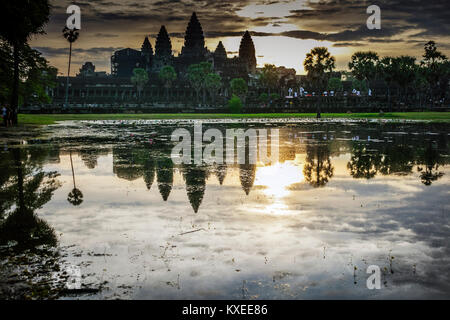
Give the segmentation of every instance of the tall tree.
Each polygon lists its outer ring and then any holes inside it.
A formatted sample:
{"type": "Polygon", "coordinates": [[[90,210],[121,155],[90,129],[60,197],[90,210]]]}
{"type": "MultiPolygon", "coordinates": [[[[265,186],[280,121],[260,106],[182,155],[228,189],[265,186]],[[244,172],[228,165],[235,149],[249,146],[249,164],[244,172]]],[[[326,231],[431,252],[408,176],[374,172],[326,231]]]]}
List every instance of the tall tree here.
{"type": "Polygon", "coordinates": [[[449,63],[448,58],[438,50],[435,41],[430,41],[424,46],[425,51],[421,64],[424,75],[429,85],[429,93],[432,99],[445,97],[445,93],[448,88],[448,84],[450,76],[449,63]]]}
{"type": "MultiPolygon", "coordinates": [[[[32,105],[51,102],[50,93],[50,89],[56,87],[57,69],[49,65],[49,62],[43,57],[39,51],[30,48],[28,44],[25,44],[20,52],[19,58],[20,62],[19,67],[19,105],[25,104],[32,105]]],[[[0,102],[11,101],[11,89],[13,82],[14,69],[13,62],[13,47],[4,41],[0,41],[0,102]]]]}
{"type": "Polygon", "coordinates": [[[166,89],[166,99],[168,102],[169,98],[169,90],[173,83],[177,78],[177,75],[175,69],[171,66],[164,66],[160,71],[159,75],[159,79],[163,82],[166,89]]]}
{"type": "Polygon", "coordinates": [[[340,92],[343,91],[343,84],[340,78],[337,78],[333,77],[335,78],[330,78],[328,82],[328,87],[327,85],[328,90],[336,92],[340,92]]]}
{"type": "Polygon", "coordinates": [[[368,51],[366,52],[357,52],[353,54],[349,63],[349,68],[356,79],[360,81],[366,81],[368,89],[370,89],[370,84],[372,80],[376,77],[377,73],[377,66],[379,61],[379,57],[377,53],[372,51],[368,51]]]}
{"type": "Polygon", "coordinates": [[[190,65],[188,68],[188,79],[191,85],[196,92],[197,96],[197,100],[199,103],[199,95],[202,90],[203,92],[203,103],[205,103],[206,82],[206,78],[209,74],[213,72],[211,63],[207,62],[200,62],[202,63],[190,65]]]}
{"type": "Polygon", "coordinates": [[[45,33],[44,27],[49,20],[50,10],[49,0],[16,0],[14,1],[7,1],[3,3],[0,12],[0,37],[9,43],[13,48],[13,67],[14,71],[11,98],[11,107],[13,111],[13,123],[17,125],[17,111],[19,103],[19,87],[20,77],[19,73],[20,57],[20,53],[24,46],[33,35],[45,33]]]}
{"type": "Polygon", "coordinates": [[[236,79],[232,79],[230,83],[231,93],[234,94],[239,97],[245,102],[245,98],[248,91],[248,86],[244,79],[240,78],[234,78],[236,79]]]}
{"type": "Polygon", "coordinates": [[[304,63],[304,68],[307,73],[307,77],[313,88],[319,92],[319,98],[317,102],[317,117],[320,118],[321,116],[320,108],[321,98],[322,94],[325,90],[332,72],[335,67],[335,59],[330,53],[326,47],[317,47],[312,49],[310,53],[307,54],[304,63]]]}
{"type": "Polygon", "coordinates": [[[138,97],[139,102],[141,102],[142,94],[142,92],[145,86],[148,82],[149,78],[148,74],[146,70],[141,68],[135,68],[133,71],[133,75],[131,79],[132,84],[136,86],[138,97]]]}
{"type": "Polygon", "coordinates": [[[273,89],[277,86],[278,82],[278,76],[276,66],[272,64],[265,64],[260,73],[259,77],[259,81],[262,87],[266,88],[268,91],[268,95],[269,97],[271,93],[271,89],[273,89]]]}
{"type": "Polygon", "coordinates": [[[417,74],[418,66],[415,61],[416,59],[410,56],[401,56],[394,59],[395,71],[394,81],[397,83],[401,91],[400,97],[401,97],[404,103],[407,103],[408,101],[409,92],[413,85],[417,74]]]}
{"type": "Polygon", "coordinates": [[[381,77],[385,82],[387,86],[387,95],[389,111],[392,111],[391,96],[391,91],[393,83],[394,83],[398,67],[397,63],[395,63],[395,58],[391,57],[384,57],[384,58],[380,60],[377,66],[378,72],[381,77]]]}
{"type": "Polygon", "coordinates": [[[70,29],[66,26],[63,30],[63,35],[65,39],[69,42],[69,56],[68,71],[66,85],[65,107],[68,107],[69,83],[70,73],[71,64],[72,48],[73,43],[79,38],[79,33],[77,29],[76,28],[70,29]]]}
{"type": "Polygon", "coordinates": [[[211,73],[207,75],[206,80],[206,87],[209,91],[211,95],[213,100],[213,104],[215,105],[217,92],[222,86],[222,79],[220,75],[215,73],[211,73]]]}
{"type": "Polygon", "coordinates": [[[78,206],[82,204],[84,200],[83,199],[83,193],[76,187],[75,174],[72,157],[72,151],[70,151],[70,158],[72,174],[73,182],[73,187],[72,191],[68,194],[68,199],[67,197],[68,202],[72,204],[74,206],[78,206]]]}

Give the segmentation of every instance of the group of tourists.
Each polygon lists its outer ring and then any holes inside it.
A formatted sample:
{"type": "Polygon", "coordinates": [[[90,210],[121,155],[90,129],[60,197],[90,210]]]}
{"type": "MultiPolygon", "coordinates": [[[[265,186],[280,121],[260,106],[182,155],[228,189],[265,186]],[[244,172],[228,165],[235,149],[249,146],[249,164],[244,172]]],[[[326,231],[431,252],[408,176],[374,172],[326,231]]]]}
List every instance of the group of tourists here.
{"type": "Polygon", "coordinates": [[[1,108],[2,123],[4,127],[12,126],[12,118],[13,112],[11,108],[10,109],[8,105],[6,105],[1,108]]]}

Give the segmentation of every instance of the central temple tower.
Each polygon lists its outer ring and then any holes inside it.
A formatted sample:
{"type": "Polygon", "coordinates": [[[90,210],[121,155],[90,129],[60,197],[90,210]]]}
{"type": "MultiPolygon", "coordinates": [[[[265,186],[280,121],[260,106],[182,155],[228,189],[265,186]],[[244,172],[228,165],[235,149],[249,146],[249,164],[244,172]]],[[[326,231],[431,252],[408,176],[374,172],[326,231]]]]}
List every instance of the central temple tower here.
{"type": "Polygon", "coordinates": [[[207,50],[205,46],[205,40],[203,30],[195,12],[194,12],[191,17],[190,21],[187,27],[185,35],[185,42],[181,52],[180,56],[183,61],[183,63],[189,65],[194,63],[198,63],[204,61],[207,54],[207,50]]]}

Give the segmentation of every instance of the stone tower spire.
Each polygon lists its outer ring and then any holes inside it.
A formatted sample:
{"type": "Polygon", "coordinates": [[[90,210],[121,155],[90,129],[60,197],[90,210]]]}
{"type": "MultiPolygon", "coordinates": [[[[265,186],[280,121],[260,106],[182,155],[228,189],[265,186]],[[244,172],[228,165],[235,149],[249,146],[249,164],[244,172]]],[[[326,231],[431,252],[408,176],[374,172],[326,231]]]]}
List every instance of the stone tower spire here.
{"type": "Polygon", "coordinates": [[[155,53],[157,57],[168,57],[172,56],[172,46],[170,38],[168,33],[164,25],[161,28],[157,37],[155,48],[155,53]]]}
{"type": "Polygon", "coordinates": [[[241,41],[240,45],[239,54],[239,58],[243,61],[245,61],[248,67],[248,71],[253,74],[256,70],[256,64],[257,64],[254,44],[250,34],[249,31],[246,31],[241,41]]]}
{"type": "Polygon", "coordinates": [[[151,44],[147,36],[146,36],[142,46],[141,49],[141,50],[143,53],[147,53],[151,55],[153,55],[153,49],[151,44]]]}
{"type": "Polygon", "coordinates": [[[221,59],[225,60],[227,58],[227,54],[224,46],[222,42],[223,41],[220,41],[214,53],[215,60],[216,59],[221,59]]]}
{"type": "Polygon", "coordinates": [[[148,37],[145,37],[145,39],[141,48],[141,54],[143,58],[143,62],[144,70],[145,68],[148,72],[151,70],[153,59],[153,49],[148,37]]]}
{"type": "Polygon", "coordinates": [[[199,21],[195,12],[191,16],[190,22],[188,24],[185,35],[185,41],[184,45],[182,49],[181,55],[186,58],[192,58],[196,57],[197,58],[202,57],[203,59],[206,53],[204,34],[202,27],[199,21]]]}

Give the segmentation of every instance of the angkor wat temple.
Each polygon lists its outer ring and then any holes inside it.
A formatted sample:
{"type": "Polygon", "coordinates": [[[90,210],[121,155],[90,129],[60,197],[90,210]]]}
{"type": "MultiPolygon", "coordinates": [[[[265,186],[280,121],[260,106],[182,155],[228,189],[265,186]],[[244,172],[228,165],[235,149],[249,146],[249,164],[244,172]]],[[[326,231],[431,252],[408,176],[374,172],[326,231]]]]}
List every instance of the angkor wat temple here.
{"type": "Polygon", "coordinates": [[[111,59],[111,75],[119,77],[131,77],[134,68],[138,67],[146,70],[152,74],[157,74],[163,66],[169,65],[174,67],[178,75],[183,76],[190,65],[206,61],[211,63],[215,71],[221,75],[224,79],[230,79],[236,77],[248,78],[248,74],[255,73],[256,69],[256,61],[255,48],[249,32],[245,32],[241,41],[238,57],[228,58],[226,50],[222,42],[220,42],[214,52],[209,51],[205,45],[205,39],[203,29],[194,11],[188,24],[185,34],[185,41],[180,54],[176,57],[174,56],[170,36],[165,26],[161,26],[159,33],[157,37],[154,50],[147,36],[143,43],[140,51],[131,49],[125,49],[115,52],[111,59]]]}
{"type": "MultiPolygon", "coordinates": [[[[157,36],[154,49],[148,37],[145,38],[140,51],[128,48],[115,52],[111,59],[111,76],[103,72],[96,72],[94,64],[90,62],[85,63],[76,77],[70,77],[69,92],[70,106],[122,106],[126,107],[138,103],[136,87],[131,83],[134,68],[144,68],[149,74],[149,81],[143,91],[139,102],[148,105],[168,105],[166,90],[159,79],[158,74],[162,67],[168,65],[173,66],[177,74],[177,80],[170,89],[170,105],[184,109],[195,104],[195,95],[186,78],[186,71],[190,65],[202,62],[210,62],[215,72],[221,75],[225,86],[221,91],[216,102],[220,104],[224,104],[228,95],[227,86],[231,79],[240,77],[248,80],[250,75],[256,72],[256,60],[254,44],[249,32],[245,32],[241,41],[238,57],[228,58],[226,50],[221,41],[213,53],[206,48],[204,33],[196,14],[193,13],[186,29],[184,46],[178,56],[174,55],[170,36],[165,26],[161,26],[160,30],[157,36]]],[[[64,105],[66,77],[59,77],[57,87],[50,92],[54,106],[64,105]]]]}

